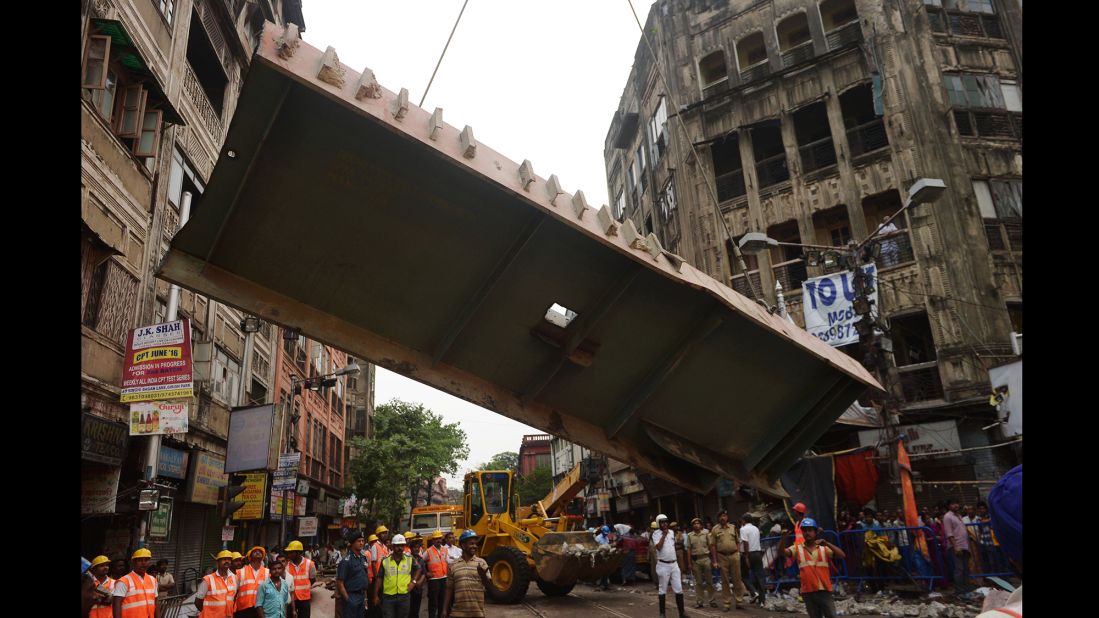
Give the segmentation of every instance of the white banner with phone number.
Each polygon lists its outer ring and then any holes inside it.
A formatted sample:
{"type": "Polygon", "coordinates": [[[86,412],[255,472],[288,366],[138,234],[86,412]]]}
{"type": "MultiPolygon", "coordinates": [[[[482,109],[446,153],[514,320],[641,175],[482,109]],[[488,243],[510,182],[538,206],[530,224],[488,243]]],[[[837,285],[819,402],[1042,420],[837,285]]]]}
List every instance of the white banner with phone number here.
{"type": "MultiPolygon", "coordinates": [[[[803,309],[806,330],[826,343],[836,347],[858,342],[859,337],[854,325],[858,318],[852,306],[855,297],[853,281],[854,273],[846,271],[809,279],[802,283],[803,309]]],[[[865,272],[870,276],[870,281],[873,288],[870,298],[873,302],[872,312],[876,314],[878,296],[876,282],[876,267],[872,263],[863,267],[865,272]]]]}

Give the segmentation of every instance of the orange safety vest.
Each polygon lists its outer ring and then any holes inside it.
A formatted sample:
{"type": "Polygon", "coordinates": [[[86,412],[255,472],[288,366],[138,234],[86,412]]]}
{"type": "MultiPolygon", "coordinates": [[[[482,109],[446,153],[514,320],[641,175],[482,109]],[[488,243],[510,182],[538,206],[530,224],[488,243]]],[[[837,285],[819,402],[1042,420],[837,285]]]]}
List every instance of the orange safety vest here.
{"type": "Polygon", "coordinates": [[[203,578],[207,586],[207,591],[203,601],[203,606],[199,618],[231,618],[235,610],[234,602],[238,586],[236,576],[230,571],[224,581],[216,572],[208,575],[203,578]],[[222,582],[222,586],[218,587],[218,582],[222,582]]]}
{"type": "Polygon", "coordinates": [[[252,568],[251,564],[246,564],[240,571],[240,577],[235,602],[235,610],[238,611],[250,608],[255,607],[259,585],[264,581],[269,578],[269,572],[266,567],[261,566],[258,572],[252,568]]]}
{"type": "Polygon", "coordinates": [[[89,614],[90,618],[113,618],[113,611],[112,607],[113,599],[113,590],[117,581],[107,576],[101,584],[99,580],[96,580],[96,588],[106,587],[109,597],[106,605],[93,602],[91,610],[89,614]]]}
{"type": "Polygon", "coordinates": [[[804,537],[801,528],[801,519],[794,523],[795,540],[795,544],[800,545],[804,544],[804,537]]]}
{"type": "Polygon", "coordinates": [[[432,579],[444,578],[448,575],[447,552],[441,548],[437,548],[432,546],[427,549],[425,557],[429,578],[432,579]]]}
{"type": "Polygon", "coordinates": [[[309,570],[313,566],[313,562],[307,558],[303,558],[300,567],[296,568],[293,561],[288,561],[286,567],[287,571],[293,580],[293,597],[298,600],[311,600],[311,584],[309,580],[309,570]]]}
{"type": "Polygon", "coordinates": [[[147,574],[143,577],[138,577],[135,572],[131,572],[120,580],[127,585],[127,594],[122,598],[121,611],[122,618],[154,618],[156,602],[156,581],[152,576],[147,574]]]}
{"type": "Polygon", "coordinates": [[[802,593],[819,591],[823,590],[832,591],[830,567],[830,561],[827,557],[824,545],[817,546],[813,551],[808,551],[803,544],[796,546],[801,586],[802,593]]]}
{"type": "Polygon", "coordinates": [[[372,581],[380,568],[380,562],[391,553],[388,547],[379,541],[373,549],[377,548],[377,560],[370,560],[370,577],[372,581]]]}

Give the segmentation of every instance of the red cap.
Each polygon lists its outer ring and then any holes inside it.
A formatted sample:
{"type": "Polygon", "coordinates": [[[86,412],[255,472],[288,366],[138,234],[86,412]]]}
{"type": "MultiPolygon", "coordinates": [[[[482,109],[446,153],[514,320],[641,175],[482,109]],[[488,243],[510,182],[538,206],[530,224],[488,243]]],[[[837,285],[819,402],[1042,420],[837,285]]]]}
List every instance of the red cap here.
{"type": "Polygon", "coordinates": [[[803,514],[806,513],[807,509],[805,505],[801,502],[797,503],[793,506],[793,510],[803,514]]]}

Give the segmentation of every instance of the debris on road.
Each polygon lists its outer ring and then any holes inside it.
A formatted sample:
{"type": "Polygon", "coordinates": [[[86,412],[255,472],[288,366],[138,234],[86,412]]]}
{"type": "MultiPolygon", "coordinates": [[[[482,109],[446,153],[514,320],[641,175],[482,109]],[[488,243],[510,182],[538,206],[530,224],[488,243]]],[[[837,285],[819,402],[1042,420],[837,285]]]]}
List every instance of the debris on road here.
{"type": "MultiPolygon", "coordinates": [[[[973,618],[981,611],[979,607],[971,605],[950,605],[934,600],[922,603],[916,603],[900,601],[897,597],[883,595],[861,601],[853,598],[837,599],[835,603],[837,616],[868,615],[878,615],[896,618],[908,617],[915,618],[973,618]]],[[[790,594],[783,593],[780,597],[769,597],[764,607],[767,611],[793,613],[805,613],[805,604],[796,593],[796,589],[792,589],[790,594]]]]}

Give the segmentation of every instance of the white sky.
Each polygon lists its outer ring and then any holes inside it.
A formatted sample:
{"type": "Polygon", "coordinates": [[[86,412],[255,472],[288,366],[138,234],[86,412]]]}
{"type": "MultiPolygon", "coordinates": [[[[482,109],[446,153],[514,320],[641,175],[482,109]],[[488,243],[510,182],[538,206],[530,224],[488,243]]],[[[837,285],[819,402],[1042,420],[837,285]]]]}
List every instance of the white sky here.
{"type": "MultiPolygon", "coordinates": [[[[589,203],[596,208],[608,202],[603,157],[604,140],[628,77],[640,34],[627,0],[470,0],[423,106],[427,111],[442,106],[446,123],[454,127],[472,126],[477,140],[517,162],[529,159],[539,177],[557,174],[565,192],[583,190],[589,203]]],[[[358,71],[370,67],[383,87],[395,92],[408,87],[410,104],[418,104],[464,0],[310,0],[304,2],[305,42],[317,48],[334,47],[341,61],[358,71]]],[[[518,451],[522,435],[539,431],[381,368],[377,369],[376,402],[383,403],[395,397],[427,406],[450,422],[459,422],[469,437],[470,458],[460,464],[459,476],[448,479],[448,487],[457,487],[462,472],[502,451],[518,451]]],[[[652,0],[632,0],[642,24],[652,0]]]]}

